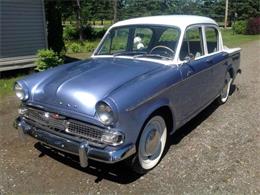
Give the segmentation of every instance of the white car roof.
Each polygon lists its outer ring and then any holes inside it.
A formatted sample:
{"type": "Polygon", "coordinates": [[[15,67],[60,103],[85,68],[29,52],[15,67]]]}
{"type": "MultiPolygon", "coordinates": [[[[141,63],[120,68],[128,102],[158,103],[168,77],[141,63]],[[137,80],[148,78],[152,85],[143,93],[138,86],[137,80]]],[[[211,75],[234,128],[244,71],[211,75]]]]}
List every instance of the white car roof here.
{"type": "Polygon", "coordinates": [[[213,19],[206,17],[191,15],[165,15],[161,16],[155,16],[143,17],[131,19],[126,20],[118,22],[111,26],[111,28],[120,26],[131,25],[140,25],[144,24],[159,25],[166,25],[179,27],[180,29],[184,29],[188,26],[194,24],[209,24],[218,25],[213,19]]]}

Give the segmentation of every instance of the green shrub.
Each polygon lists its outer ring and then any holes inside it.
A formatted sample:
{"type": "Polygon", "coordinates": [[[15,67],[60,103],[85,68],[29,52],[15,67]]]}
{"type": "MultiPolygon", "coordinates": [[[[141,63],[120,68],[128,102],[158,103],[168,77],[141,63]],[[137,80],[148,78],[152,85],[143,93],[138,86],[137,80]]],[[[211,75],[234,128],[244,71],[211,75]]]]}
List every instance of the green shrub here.
{"type": "Polygon", "coordinates": [[[63,63],[63,58],[60,57],[57,53],[50,49],[41,49],[43,50],[39,50],[37,53],[36,67],[35,70],[39,71],[43,71],[51,67],[55,67],[56,66],[63,63]]]}
{"type": "Polygon", "coordinates": [[[102,38],[106,32],[108,30],[105,28],[101,29],[95,29],[95,38],[94,36],[95,39],[100,38],[102,38]]]}
{"type": "Polygon", "coordinates": [[[87,52],[93,52],[97,45],[97,43],[95,42],[85,42],[84,45],[84,51],[87,52]]]}
{"type": "Polygon", "coordinates": [[[250,18],[247,23],[247,34],[253,35],[258,34],[260,34],[260,17],[256,17],[254,18],[250,18]]]}
{"type": "Polygon", "coordinates": [[[67,49],[69,53],[77,53],[81,52],[82,48],[80,47],[82,47],[80,43],[74,42],[72,42],[67,45],[67,49]]]}
{"type": "MultiPolygon", "coordinates": [[[[82,26],[82,32],[84,41],[85,40],[93,40],[102,38],[105,33],[107,29],[108,28],[104,28],[100,29],[101,28],[96,28],[94,29],[91,25],[87,24],[87,25],[82,26]]],[[[63,30],[63,36],[64,40],[69,41],[75,41],[79,39],[79,31],[76,27],[75,25],[69,24],[65,26],[63,30]]]]}
{"type": "Polygon", "coordinates": [[[83,39],[87,40],[88,38],[88,40],[96,38],[95,37],[95,32],[93,28],[89,25],[86,25],[82,27],[83,35],[83,39]]]}
{"type": "Polygon", "coordinates": [[[63,38],[66,40],[76,40],[78,37],[78,33],[76,28],[71,25],[67,25],[64,27],[63,34],[63,38]]]}
{"type": "Polygon", "coordinates": [[[242,21],[236,21],[232,26],[233,31],[237,34],[246,34],[247,28],[247,21],[240,20],[242,21]]]}

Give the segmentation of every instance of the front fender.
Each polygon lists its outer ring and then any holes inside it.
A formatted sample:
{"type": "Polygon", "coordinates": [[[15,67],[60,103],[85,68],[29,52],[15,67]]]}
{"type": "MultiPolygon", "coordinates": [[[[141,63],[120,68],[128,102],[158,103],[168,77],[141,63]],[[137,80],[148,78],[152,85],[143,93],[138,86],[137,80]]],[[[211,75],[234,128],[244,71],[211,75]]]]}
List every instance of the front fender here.
{"type": "MultiPolygon", "coordinates": [[[[181,80],[181,76],[177,66],[172,66],[170,67],[165,67],[164,69],[154,73],[141,78],[132,83],[129,84],[109,95],[114,102],[117,106],[119,119],[117,124],[119,129],[125,132],[126,136],[127,142],[135,143],[145,122],[153,112],[162,107],[167,106],[171,111],[173,117],[173,121],[175,121],[175,114],[174,107],[171,101],[173,96],[172,88],[175,84],[181,80]]],[[[175,130],[175,123],[173,126],[175,130]]]]}
{"type": "Polygon", "coordinates": [[[173,124],[172,125],[173,128],[171,133],[174,132],[175,126],[174,122],[175,120],[175,112],[171,103],[168,98],[162,97],[158,97],[146,102],[141,105],[140,105],[134,109],[130,110],[125,110],[124,114],[121,114],[120,123],[121,128],[126,129],[128,130],[126,132],[128,140],[129,141],[133,142],[131,143],[136,143],[136,140],[137,141],[141,131],[147,119],[157,110],[163,107],[168,107],[171,111],[173,124]]]}
{"type": "Polygon", "coordinates": [[[139,117],[135,119],[138,120],[140,120],[140,117],[142,120],[143,125],[147,119],[157,110],[163,107],[167,107],[171,110],[173,117],[174,115],[174,111],[173,111],[171,103],[169,99],[165,98],[157,98],[153,100],[152,100],[141,105],[133,110],[134,114],[134,116],[139,117]]]}

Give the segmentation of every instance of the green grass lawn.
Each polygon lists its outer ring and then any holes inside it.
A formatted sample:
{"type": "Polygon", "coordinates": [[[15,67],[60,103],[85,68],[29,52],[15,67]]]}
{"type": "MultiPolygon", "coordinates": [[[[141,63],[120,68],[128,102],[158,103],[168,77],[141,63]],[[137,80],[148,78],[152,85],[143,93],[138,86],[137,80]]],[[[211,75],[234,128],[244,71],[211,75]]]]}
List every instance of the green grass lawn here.
{"type": "Polygon", "coordinates": [[[233,47],[240,47],[242,43],[243,44],[250,41],[260,40],[260,35],[247,35],[235,34],[234,35],[232,30],[221,30],[223,39],[224,46],[225,45],[232,48],[233,47]]]}
{"type": "Polygon", "coordinates": [[[23,77],[21,76],[14,76],[12,77],[0,79],[0,99],[4,97],[4,96],[8,96],[13,94],[13,88],[15,81],[23,77]]]}
{"type": "MultiPolygon", "coordinates": [[[[241,35],[233,34],[232,30],[222,30],[223,41],[225,46],[232,47],[240,47],[242,43],[243,44],[249,42],[249,41],[260,40],[260,35],[241,35]]],[[[20,71],[13,71],[13,75],[9,73],[6,77],[6,74],[2,74],[2,78],[0,78],[0,98],[10,95],[14,92],[12,92],[14,82],[19,79],[28,74],[28,72],[24,72],[20,73],[20,71]]],[[[92,53],[88,51],[88,43],[87,41],[84,45],[83,51],[87,51],[89,52],[73,53],[68,53],[67,56],[78,59],[85,59],[90,57],[92,53]]],[[[91,43],[91,49],[93,46],[98,44],[98,40],[96,40],[92,42],[94,43],[89,42],[90,45],[91,43]]]]}

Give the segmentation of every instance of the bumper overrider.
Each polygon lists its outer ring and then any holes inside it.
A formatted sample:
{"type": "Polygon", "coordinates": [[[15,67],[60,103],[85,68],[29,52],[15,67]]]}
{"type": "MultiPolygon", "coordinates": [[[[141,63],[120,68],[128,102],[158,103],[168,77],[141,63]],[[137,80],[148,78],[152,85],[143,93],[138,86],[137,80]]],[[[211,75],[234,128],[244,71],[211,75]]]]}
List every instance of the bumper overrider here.
{"type": "Polygon", "coordinates": [[[123,160],[127,158],[136,152],[135,144],[130,144],[122,146],[113,147],[107,146],[109,147],[104,147],[98,148],[100,147],[91,146],[87,140],[72,135],[62,134],[45,130],[46,129],[39,128],[30,124],[26,122],[22,116],[19,116],[15,121],[14,125],[18,130],[19,136],[23,141],[27,134],[38,140],[42,143],[58,150],[73,154],[79,156],[80,164],[81,167],[88,167],[88,159],[92,159],[98,161],[106,163],[115,163],[123,160]]]}

